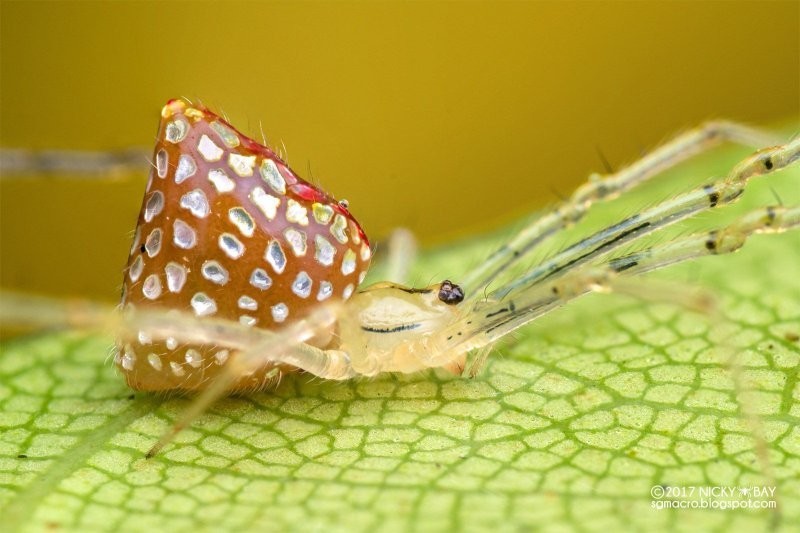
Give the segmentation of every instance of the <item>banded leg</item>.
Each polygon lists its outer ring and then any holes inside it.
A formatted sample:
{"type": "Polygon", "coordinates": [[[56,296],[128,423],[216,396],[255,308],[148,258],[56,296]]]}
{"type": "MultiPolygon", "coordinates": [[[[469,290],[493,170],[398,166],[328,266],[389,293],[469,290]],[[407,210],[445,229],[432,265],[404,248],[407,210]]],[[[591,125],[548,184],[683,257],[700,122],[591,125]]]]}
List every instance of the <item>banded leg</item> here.
{"type": "Polygon", "coordinates": [[[120,313],[116,307],[82,302],[70,303],[44,297],[23,296],[3,291],[0,296],[0,323],[19,326],[74,327],[86,329],[111,331],[118,336],[146,330],[152,339],[165,339],[171,337],[181,342],[196,344],[212,344],[237,351],[228,360],[219,376],[191,405],[176,424],[161,436],[158,442],[147,453],[148,458],[153,456],[213,403],[225,394],[238,377],[251,373],[267,363],[288,365],[308,372],[325,379],[342,380],[356,376],[347,353],[336,350],[323,350],[304,343],[333,324],[341,307],[332,304],[322,305],[304,319],[294,322],[278,332],[248,327],[235,322],[209,318],[199,319],[190,314],[173,311],[128,311],[120,313]]]}
{"type": "Polygon", "coordinates": [[[558,277],[568,270],[583,264],[597,260],[623,245],[657,230],[705,211],[735,202],[742,195],[749,180],[754,177],[775,172],[800,161],[800,139],[795,139],[786,145],[760,150],[735,167],[726,178],[681,194],[598,232],[574,244],[530,271],[524,276],[489,294],[489,301],[498,301],[514,293],[527,291],[530,287],[547,279],[558,277]]]}
{"type": "MultiPolygon", "coordinates": [[[[496,341],[510,332],[575,299],[591,292],[619,292],[637,295],[642,294],[638,288],[648,282],[631,277],[635,274],[640,274],[704,256],[731,253],[742,247],[750,235],[762,233],[779,233],[800,227],[800,206],[785,207],[773,206],[751,212],[725,228],[710,232],[699,233],[598,265],[581,269],[568,276],[546,283],[537,284],[513,298],[474,312],[440,334],[441,352],[452,353],[476,349],[496,341]]],[[[700,294],[693,302],[688,293],[682,292],[671,296],[667,290],[655,293],[655,298],[668,300],[706,312],[710,310],[707,298],[700,294]]]]}
{"type": "Polygon", "coordinates": [[[615,173],[607,175],[592,174],[588,182],[576,190],[573,195],[553,212],[535,220],[526,227],[508,243],[494,253],[483,263],[467,274],[461,283],[470,299],[477,299],[483,294],[482,288],[486,287],[502,273],[538,246],[561,230],[579,221],[594,203],[612,199],[693,156],[727,141],[757,148],[778,144],[781,140],[764,132],[731,122],[718,121],[707,123],[695,129],[682,134],[630,165],[615,173]]]}
{"type": "Polygon", "coordinates": [[[731,253],[742,247],[750,235],[761,233],[780,233],[800,226],[800,206],[787,207],[779,206],[770,206],[749,213],[726,228],[687,236],[662,245],[614,259],[607,263],[609,269],[617,273],[639,274],[666,267],[672,264],[704,256],[731,253]]]}
{"type": "Polygon", "coordinates": [[[304,342],[329,326],[335,319],[340,307],[330,304],[321,306],[305,319],[296,322],[277,332],[249,327],[236,322],[206,317],[200,320],[193,315],[173,310],[127,310],[121,312],[114,306],[81,302],[68,302],[46,297],[25,296],[3,291],[0,295],[0,323],[11,326],[42,327],[67,327],[108,332],[116,336],[132,336],[143,330],[155,341],[173,337],[178,343],[197,344],[211,344],[238,351],[239,357],[229,359],[228,367],[233,359],[238,359],[233,372],[246,372],[248,368],[268,362],[292,366],[326,379],[346,379],[353,376],[346,354],[322,350],[304,342]],[[282,350],[272,350],[272,346],[284,346],[282,350]]]}
{"type": "Polygon", "coordinates": [[[255,371],[267,362],[281,362],[307,371],[325,379],[341,380],[354,377],[355,373],[350,363],[350,359],[346,353],[336,350],[319,350],[303,343],[332,325],[336,318],[332,306],[322,306],[307,317],[286,327],[279,332],[271,335],[269,339],[257,342],[232,356],[214,382],[197,397],[174,425],[160,437],[156,444],[147,452],[146,457],[150,458],[154,456],[179,433],[225,394],[239,377],[255,371]],[[309,351],[313,353],[313,357],[308,357],[309,351]]]}

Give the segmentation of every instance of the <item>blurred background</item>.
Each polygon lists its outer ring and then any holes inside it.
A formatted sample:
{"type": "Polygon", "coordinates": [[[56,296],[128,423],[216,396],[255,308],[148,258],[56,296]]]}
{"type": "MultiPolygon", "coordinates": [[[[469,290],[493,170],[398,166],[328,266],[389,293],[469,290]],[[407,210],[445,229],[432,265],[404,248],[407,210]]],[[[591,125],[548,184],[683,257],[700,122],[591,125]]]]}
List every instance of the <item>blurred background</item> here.
{"type": "MultiPolygon", "coordinates": [[[[671,134],[711,118],[723,117],[766,126],[794,121],[800,116],[800,2],[726,2],[336,3],[74,2],[44,3],[3,1],[0,5],[0,148],[82,150],[122,153],[130,147],[150,151],[163,103],[179,95],[198,100],[224,113],[242,132],[285,149],[291,167],[349,204],[374,242],[398,226],[409,227],[427,247],[492,229],[566,195],[591,172],[604,170],[603,157],[616,169],[671,134]]],[[[134,166],[98,174],[79,172],[4,172],[0,181],[0,287],[115,301],[146,181],[147,159],[136,152],[134,166]]]]}

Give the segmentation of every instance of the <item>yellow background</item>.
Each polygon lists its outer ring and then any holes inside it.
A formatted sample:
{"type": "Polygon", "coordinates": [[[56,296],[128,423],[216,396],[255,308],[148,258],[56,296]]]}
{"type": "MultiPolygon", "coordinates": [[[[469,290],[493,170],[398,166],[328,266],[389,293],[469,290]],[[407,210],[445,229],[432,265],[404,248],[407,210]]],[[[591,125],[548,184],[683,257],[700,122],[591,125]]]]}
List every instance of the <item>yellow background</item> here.
{"type": "MultiPolygon", "coordinates": [[[[593,170],[602,170],[597,148],[617,167],[670,134],[708,118],[724,117],[760,124],[797,118],[800,113],[800,2],[461,3],[22,3],[3,1],[0,15],[0,146],[101,150],[151,145],[164,101],[177,95],[201,100],[213,109],[224,111],[240,130],[260,139],[259,123],[273,146],[286,145],[290,164],[303,176],[310,174],[336,197],[349,199],[352,211],[375,241],[400,224],[409,227],[428,245],[489,229],[567,194],[593,170]]],[[[146,178],[145,168],[140,173],[103,180],[75,176],[3,177],[0,192],[0,286],[115,300],[146,178]]]]}

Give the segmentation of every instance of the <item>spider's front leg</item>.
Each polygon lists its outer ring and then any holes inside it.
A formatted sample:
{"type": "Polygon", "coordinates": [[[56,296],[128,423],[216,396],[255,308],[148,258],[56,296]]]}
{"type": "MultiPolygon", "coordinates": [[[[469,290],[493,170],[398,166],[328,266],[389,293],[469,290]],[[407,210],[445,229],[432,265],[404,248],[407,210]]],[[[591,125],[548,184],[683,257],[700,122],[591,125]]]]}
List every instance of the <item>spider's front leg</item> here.
{"type": "Polygon", "coordinates": [[[417,256],[417,242],[413,234],[410,230],[401,227],[393,230],[388,239],[388,252],[386,260],[386,264],[387,274],[385,280],[399,284],[408,284],[409,280],[409,275],[417,256]]]}
{"type": "Polygon", "coordinates": [[[618,274],[630,275],[664,267],[676,262],[693,259],[702,255],[728,253],[740,248],[750,234],[786,231],[800,225],[800,208],[771,207],[751,214],[730,227],[638,252],[597,267],[597,263],[624,244],[634,242],[658,229],[705,211],[734,202],[742,195],[749,180],[753,177],[772,173],[800,162],[800,138],[783,145],[759,151],[739,164],[723,179],[675,197],[598,232],[572,245],[518,279],[488,294],[484,301],[472,302],[468,300],[467,313],[458,321],[450,325],[429,342],[437,346],[437,353],[449,354],[466,352],[487,346],[529,322],[588,292],[627,288],[630,293],[629,277],[617,282],[618,274]]]}
{"type": "Polygon", "coordinates": [[[594,174],[565,201],[553,211],[534,220],[521,230],[517,235],[464,277],[462,284],[472,299],[477,299],[486,287],[533,250],[565,228],[574,224],[584,217],[594,203],[611,200],[694,156],[717,146],[724,142],[730,142],[754,148],[780,144],[781,140],[774,135],[733,122],[723,121],[711,121],[678,136],[659,147],[632,164],[616,172],[605,175],[594,174]]]}
{"type": "Polygon", "coordinates": [[[649,300],[665,301],[708,314],[713,310],[713,304],[705,294],[677,289],[673,286],[669,289],[651,285],[649,281],[634,276],[705,256],[732,253],[742,247],[751,235],[763,233],[779,233],[800,227],[800,206],[770,206],[751,212],[725,228],[694,234],[601,263],[581,268],[554,280],[535,284],[513,297],[488,306],[483,306],[444,333],[452,337],[452,331],[461,331],[465,340],[446,346],[448,350],[457,349],[460,343],[466,349],[475,349],[496,341],[529,322],[586,294],[593,292],[618,292],[649,300]]]}
{"type": "Polygon", "coordinates": [[[554,279],[580,266],[597,260],[626,244],[635,241],[660,229],[692,217],[700,213],[734,203],[744,194],[748,182],[755,177],[774,173],[800,161],[800,139],[795,139],[784,145],[760,150],[736,166],[725,178],[676,196],[597,232],[592,235],[573,244],[551,258],[532,269],[523,276],[490,293],[490,299],[502,300],[514,293],[548,280],[554,279]]]}

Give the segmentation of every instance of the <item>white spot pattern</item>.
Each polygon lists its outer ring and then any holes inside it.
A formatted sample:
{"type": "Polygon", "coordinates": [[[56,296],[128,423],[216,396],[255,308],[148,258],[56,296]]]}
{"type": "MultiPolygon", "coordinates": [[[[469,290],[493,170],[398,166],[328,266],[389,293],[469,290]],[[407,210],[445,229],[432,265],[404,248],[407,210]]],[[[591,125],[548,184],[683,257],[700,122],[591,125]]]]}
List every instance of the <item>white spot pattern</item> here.
{"type": "Polygon", "coordinates": [[[227,350],[221,350],[217,352],[216,352],[214,356],[218,365],[223,365],[227,360],[229,355],[229,351],[227,350]]]}
{"type": "Polygon", "coordinates": [[[166,176],[168,169],[168,155],[166,150],[162,149],[157,152],[156,159],[156,167],[157,173],[160,178],[164,178],[166,176]]]}
{"type": "Polygon", "coordinates": [[[198,350],[190,348],[186,350],[184,358],[187,364],[194,368],[199,368],[202,363],[202,356],[198,350]]]}
{"type": "Polygon", "coordinates": [[[307,209],[293,199],[289,199],[287,205],[286,214],[286,218],[289,222],[298,224],[302,226],[307,226],[309,222],[307,215],[307,209]]]}
{"type": "Polygon", "coordinates": [[[265,253],[265,259],[273,268],[276,273],[281,274],[285,270],[286,264],[286,257],[278,241],[274,239],[270,241],[265,253]]]}
{"type": "Polygon", "coordinates": [[[255,287],[263,291],[269,288],[272,284],[272,280],[264,269],[257,268],[253,270],[250,279],[250,284],[255,287]]]}
{"type": "Polygon", "coordinates": [[[264,159],[260,166],[260,172],[264,181],[276,192],[282,195],[286,193],[286,183],[275,162],[270,159],[264,159]]]}
{"type": "Polygon", "coordinates": [[[312,288],[313,283],[309,275],[304,271],[299,272],[291,286],[293,293],[302,298],[306,298],[310,295],[312,288]]]}
{"type": "Polygon", "coordinates": [[[185,284],[187,277],[186,269],[181,265],[175,262],[169,262],[165,267],[165,271],[167,282],[167,286],[170,292],[179,293],[185,284]]]}
{"type": "Polygon", "coordinates": [[[224,150],[215,144],[208,136],[204,134],[198,143],[197,149],[206,161],[211,162],[219,161],[223,154],[224,150]]]}
{"type": "Polygon", "coordinates": [[[330,206],[318,203],[314,203],[312,206],[312,211],[314,219],[320,224],[327,225],[330,221],[334,214],[334,210],[330,206]]]}
{"type": "Polygon", "coordinates": [[[293,228],[288,228],[284,231],[284,235],[292,250],[295,256],[302,257],[306,255],[307,245],[306,238],[306,234],[293,228]]]}
{"type": "Polygon", "coordinates": [[[260,187],[254,187],[249,196],[251,200],[264,214],[269,220],[274,219],[277,209],[280,204],[280,199],[273,196],[267,193],[260,187]]]}
{"type": "Polygon", "coordinates": [[[150,274],[145,280],[142,286],[142,291],[145,297],[151,300],[155,300],[161,295],[162,289],[160,278],[157,274],[150,274]]]}
{"type": "Polygon", "coordinates": [[[255,155],[249,156],[239,155],[241,154],[230,153],[228,160],[228,165],[239,177],[248,177],[253,175],[253,170],[255,166],[256,157],[255,155]]]}
{"type": "Polygon", "coordinates": [[[245,237],[252,237],[255,230],[255,225],[253,219],[247,211],[241,207],[237,207],[229,209],[229,219],[239,230],[245,237]]]}
{"type": "Polygon", "coordinates": [[[149,364],[154,370],[158,371],[162,371],[162,362],[159,356],[154,353],[150,353],[147,358],[149,364]]]}
{"type": "Polygon", "coordinates": [[[195,189],[183,195],[180,200],[180,207],[187,209],[196,217],[202,219],[208,216],[210,209],[208,201],[204,192],[200,189],[195,189]]]}
{"type": "Polygon", "coordinates": [[[324,266],[331,266],[333,263],[336,250],[334,246],[326,239],[321,235],[317,234],[315,237],[315,259],[324,266]]]}
{"type": "Polygon", "coordinates": [[[156,256],[159,252],[161,248],[162,236],[162,230],[159,228],[154,228],[148,236],[145,242],[145,249],[149,257],[152,258],[156,256]]]}
{"type": "Polygon", "coordinates": [[[125,370],[130,371],[132,370],[136,360],[136,355],[131,346],[126,344],[123,354],[121,358],[121,365],[125,370]]]}
{"type": "Polygon", "coordinates": [[[197,167],[193,158],[189,154],[184,154],[180,156],[176,172],[174,177],[175,183],[179,184],[191,177],[196,173],[197,167]]]}
{"type": "Polygon", "coordinates": [[[217,133],[224,144],[230,148],[234,148],[240,145],[239,138],[233,130],[227,126],[217,121],[213,121],[210,125],[213,130],[217,133]]]}
{"type": "Polygon", "coordinates": [[[189,129],[188,123],[183,118],[179,117],[167,124],[165,131],[165,139],[169,142],[176,144],[185,139],[189,129]]]}
{"type": "Polygon", "coordinates": [[[229,275],[227,270],[218,262],[214,260],[206,260],[201,267],[201,271],[204,278],[218,285],[225,285],[229,280],[229,275]]]}
{"type": "Polygon", "coordinates": [[[230,179],[223,169],[213,169],[208,172],[208,179],[214,186],[219,193],[231,192],[235,187],[234,181],[230,179]]]}
{"type": "Polygon", "coordinates": [[[164,196],[160,191],[156,191],[151,194],[146,203],[145,207],[144,218],[146,222],[150,222],[156,216],[161,213],[164,207],[164,196]]]}
{"type": "Polygon", "coordinates": [[[371,249],[367,245],[366,243],[362,243],[361,247],[360,256],[362,260],[363,261],[367,261],[370,259],[371,255],[371,249]]]}
{"type": "Polygon", "coordinates": [[[180,248],[186,249],[190,249],[194,247],[196,243],[196,233],[189,225],[177,217],[173,223],[173,243],[180,248]]]}
{"type": "Polygon", "coordinates": [[[352,284],[348,284],[345,288],[343,292],[343,298],[346,300],[350,298],[354,290],[354,285],[352,284]]]}
{"type": "Polygon", "coordinates": [[[341,267],[341,271],[343,275],[348,275],[352,274],[355,270],[356,264],[356,255],[353,250],[348,248],[345,253],[343,259],[341,267]]]}
{"type": "Polygon", "coordinates": [[[258,309],[258,304],[256,300],[248,296],[244,295],[238,299],[238,307],[242,309],[254,311],[258,309]]]}
{"type": "Polygon", "coordinates": [[[281,323],[285,321],[288,316],[289,312],[288,306],[283,303],[279,303],[271,307],[271,313],[273,318],[275,322],[281,323]]]}
{"type": "Polygon", "coordinates": [[[179,377],[183,377],[185,375],[185,371],[181,365],[173,361],[169,363],[173,374],[179,377]]]}
{"type": "Polygon", "coordinates": [[[217,310],[216,302],[203,292],[197,292],[192,298],[190,303],[194,311],[197,316],[207,316],[215,313],[217,310]]]}
{"type": "Polygon", "coordinates": [[[152,342],[152,338],[151,337],[146,331],[140,330],[137,335],[137,340],[138,338],[139,343],[144,345],[153,343],[152,342]]]}
{"type": "Polygon", "coordinates": [[[323,301],[327,299],[332,296],[333,292],[333,287],[331,283],[327,281],[321,281],[319,290],[317,294],[317,301],[323,301]]]}
{"type": "Polygon", "coordinates": [[[346,244],[348,241],[348,239],[345,231],[347,227],[347,222],[344,216],[337,213],[334,219],[333,223],[330,227],[330,232],[339,243],[346,244]]]}
{"type": "Polygon", "coordinates": [[[224,233],[219,236],[218,243],[220,248],[230,259],[238,259],[245,253],[245,247],[239,239],[232,234],[228,233],[224,233]]]}

